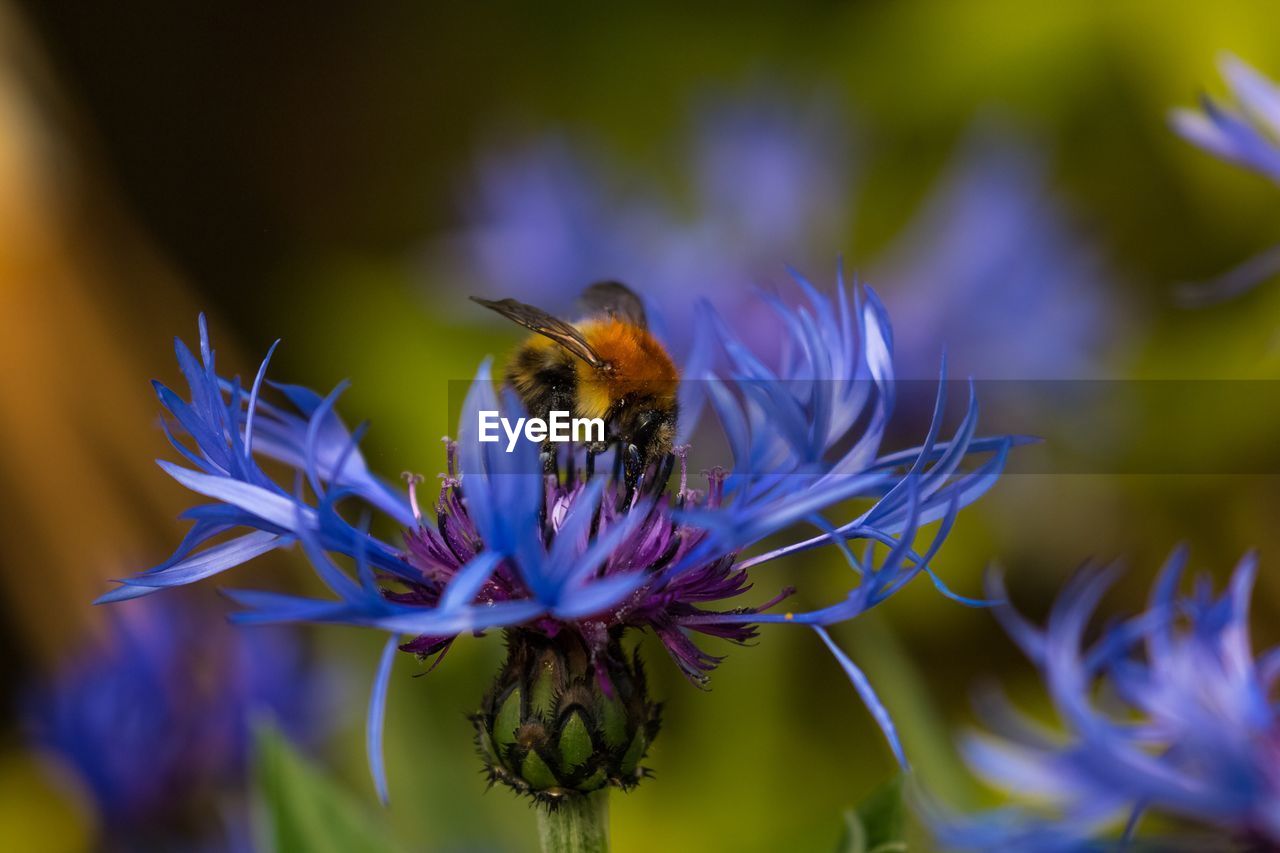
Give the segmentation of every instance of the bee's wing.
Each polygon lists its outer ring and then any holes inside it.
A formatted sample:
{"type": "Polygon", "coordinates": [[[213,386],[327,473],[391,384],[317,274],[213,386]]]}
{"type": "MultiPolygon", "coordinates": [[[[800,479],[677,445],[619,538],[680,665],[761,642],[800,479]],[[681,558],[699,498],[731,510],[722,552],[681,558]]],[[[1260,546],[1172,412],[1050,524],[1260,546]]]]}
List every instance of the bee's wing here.
{"type": "Polygon", "coordinates": [[[493,310],[516,323],[536,333],[551,339],[593,367],[602,368],[606,362],[591,346],[579,330],[570,324],[540,309],[513,299],[489,300],[473,296],[472,300],[493,310]]]}
{"type": "Polygon", "coordinates": [[[589,286],[582,295],[581,302],[589,314],[595,315],[602,314],[613,317],[643,329],[647,329],[647,318],[642,299],[627,286],[615,281],[603,281],[589,286]]]}

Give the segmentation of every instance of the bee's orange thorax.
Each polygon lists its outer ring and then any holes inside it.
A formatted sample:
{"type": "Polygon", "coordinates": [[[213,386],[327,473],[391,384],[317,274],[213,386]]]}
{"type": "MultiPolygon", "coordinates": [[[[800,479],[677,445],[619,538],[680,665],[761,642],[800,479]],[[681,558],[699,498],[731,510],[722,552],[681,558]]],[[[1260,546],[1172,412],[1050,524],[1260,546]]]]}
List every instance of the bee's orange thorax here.
{"type": "Polygon", "coordinates": [[[674,405],[678,379],[678,372],[666,351],[648,332],[640,327],[609,318],[590,320],[577,326],[593,348],[610,367],[600,371],[581,361],[577,360],[579,415],[586,417],[604,417],[614,404],[629,398],[648,397],[663,405],[674,405]]]}

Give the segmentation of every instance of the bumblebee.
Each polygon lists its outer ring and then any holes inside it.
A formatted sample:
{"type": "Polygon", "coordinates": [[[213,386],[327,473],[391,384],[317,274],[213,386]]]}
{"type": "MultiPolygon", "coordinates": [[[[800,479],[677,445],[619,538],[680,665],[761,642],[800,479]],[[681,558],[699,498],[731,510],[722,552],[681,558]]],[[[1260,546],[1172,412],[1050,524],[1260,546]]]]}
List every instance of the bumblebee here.
{"type": "MultiPolygon", "coordinates": [[[[535,307],[512,299],[492,300],[471,298],[534,333],[514,352],[506,368],[505,381],[518,394],[531,416],[547,419],[551,411],[567,411],[579,418],[601,418],[606,424],[605,441],[587,445],[589,467],[597,455],[616,443],[628,491],[632,491],[652,464],[660,468],[672,449],[676,429],[678,372],[669,354],[648,330],[643,302],[631,289],[617,282],[601,282],[588,287],[581,298],[586,310],[583,319],[571,324],[535,307]]],[[[556,469],[555,448],[544,445],[543,459],[549,470],[556,469]]]]}

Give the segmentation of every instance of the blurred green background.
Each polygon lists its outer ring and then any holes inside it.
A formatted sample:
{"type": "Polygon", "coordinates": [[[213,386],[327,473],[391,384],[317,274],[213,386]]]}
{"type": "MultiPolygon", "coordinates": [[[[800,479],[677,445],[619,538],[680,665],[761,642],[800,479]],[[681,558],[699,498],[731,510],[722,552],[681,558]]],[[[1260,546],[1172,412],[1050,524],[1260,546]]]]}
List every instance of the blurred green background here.
{"type": "MultiPolygon", "coordinates": [[[[858,216],[826,251],[855,271],[907,222],[976,116],[995,109],[1045,152],[1052,190],[1106,261],[1124,311],[1101,375],[1117,378],[1280,378],[1280,290],[1266,286],[1224,305],[1189,312],[1173,300],[1174,282],[1207,277],[1280,240],[1276,187],[1198,152],[1169,133],[1165,112],[1218,87],[1215,57],[1229,49],[1271,76],[1280,75],[1280,23],[1271,4],[942,2],[742,4],[720,7],[380,4],[364,10],[231,4],[85,4],[47,0],[4,10],[0,236],[0,456],[3,679],[7,691],[82,648],[93,595],[107,578],[160,561],[178,540],[173,515],[188,503],[149,461],[166,453],[147,379],[175,380],[171,335],[194,336],[196,310],[207,310],[225,363],[245,374],[276,337],[285,338],[272,373],[319,389],[352,379],[342,407],[350,421],[373,420],[365,455],[383,473],[439,470],[447,380],[467,378],[482,355],[502,352],[515,338],[461,307],[467,292],[497,293],[502,283],[452,278],[430,261],[430,246],[467,226],[462,203],[478,154],[500,140],[568,130],[606,143],[618,159],[680,181],[663,148],[685,131],[691,98],[768,79],[800,99],[821,91],[852,119],[859,156],[858,216]]],[[[889,750],[836,664],[808,633],[767,627],[757,648],[730,648],[707,694],[690,687],[655,647],[648,667],[667,722],[648,762],[657,778],[612,802],[616,850],[829,850],[840,832],[840,814],[892,772],[889,750]]],[[[937,565],[955,589],[975,594],[985,565],[1003,565],[1015,600],[1040,615],[1065,576],[1087,558],[1122,558],[1132,567],[1108,607],[1137,607],[1153,572],[1177,541],[1190,542],[1195,564],[1224,574],[1247,547],[1263,551],[1255,624],[1264,642],[1280,609],[1276,476],[1012,475],[963,516],[937,565]]],[[[992,677],[1035,706],[1035,678],[986,613],[953,605],[922,581],[867,618],[833,632],[869,674],[896,717],[925,784],[961,805],[984,802],[951,753],[951,735],[970,718],[969,689],[992,677]]],[[[412,847],[431,850],[530,849],[531,813],[505,791],[485,792],[466,719],[500,660],[500,641],[463,641],[436,672],[416,680],[411,660],[397,663],[387,727],[392,803],[386,815],[412,847]]],[[[91,818],[35,768],[10,724],[0,756],[0,822],[10,837],[72,850],[89,843],[91,818]]],[[[324,654],[347,661],[359,674],[324,762],[375,808],[362,753],[362,706],[379,639],[348,629],[315,632],[324,654]]],[[[843,595],[844,571],[834,554],[816,554],[761,580],[762,593],[798,578],[808,604],[843,595]]],[[[1241,455],[1272,441],[1278,424],[1252,412],[1186,411],[1187,423],[1212,426],[1241,455]]],[[[1181,436],[1166,420],[1143,425],[1143,441],[1178,448],[1181,436]]],[[[301,555],[288,554],[275,567],[302,577],[301,555]]],[[[892,305],[893,281],[875,281],[892,305]]]]}

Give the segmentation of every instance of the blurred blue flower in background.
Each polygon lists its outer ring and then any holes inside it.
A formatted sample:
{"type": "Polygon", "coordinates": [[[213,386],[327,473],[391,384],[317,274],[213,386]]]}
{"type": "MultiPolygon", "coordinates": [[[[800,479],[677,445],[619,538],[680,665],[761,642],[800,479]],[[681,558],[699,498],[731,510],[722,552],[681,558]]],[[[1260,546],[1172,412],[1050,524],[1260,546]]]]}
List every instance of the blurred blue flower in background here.
{"type": "MultiPolygon", "coordinates": [[[[638,685],[628,719],[636,740],[618,735],[600,772],[574,751],[572,785],[556,774],[558,736],[493,776],[524,792],[590,791],[606,783],[628,787],[642,776],[635,763],[656,731],[656,719],[643,695],[643,677],[620,650],[623,631],[652,629],[688,677],[700,684],[719,660],[692,643],[692,632],[745,643],[762,621],[805,625],[817,633],[839,661],[905,764],[892,724],[860,670],[833,642],[824,628],[853,618],[885,600],[922,572],[952,598],[930,565],[960,510],[996,483],[1015,438],[976,438],[978,407],[971,390],[967,411],[949,442],[941,438],[947,382],[940,382],[934,417],[922,446],[888,455],[880,448],[894,404],[893,339],[886,312],[872,292],[850,294],[841,280],[834,300],[797,276],[801,304],[765,297],[775,322],[768,339],[782,343],[782,367],[768,367],[754,351],[755,329],[747,338],[705,304],[700,311],[700,339],[680,390],[702,391],[719,419],[734,459],[732,472],[711,471],[705,493],[691,488],[682,458],[677,488],[667,489],[675,457],[653,463],[639,488],[623,491],[618,475],[593,475],[581,449],[565,453],[555,473],[545,472],[537,445],[523,441],[513,451],[478,439],[479,412],[501,410],[518,417],[518,401],[496,396],[486,361],[471,386],[435,510],[424,514],[413,490],[401,497],[369,472],[357,447],[364,427],[349,433],[333,410],[344,384],[324,398],[295,386],[277,386],[298,414],[261,400],[270,353],[249,389],[220,377],[202,317],[199,360],[178,340],[177,356],[189,386],[190,401],[157,384],[172,421],[169,438],[191,467],[159,463],[177,482],[215,502],[185,512],[194,526],[170,561],[130,578],[101,601],[121,601],[208,578],[279,547],[299,542],[334,599],[312,599],[259,591],[233,591],[245,622],[307,621],[364,625],[390,633],[375,682],[368,728],[371,766],[381,794],[386,795],[380,745],[385,693],[396,648],[423,657],[444,654],[459,634],[508,627],[513,660],[551,641],[553,658],[574,671],[564,677],[608,698],[619,685],[638,685]],[[761,605],[710,611],[707,606],[747,592],[759,566],[781,556],[834,543],[850,564],[852,584],[844,600],[809,611],[769,613],[788,590],[761,605]],[[383,512],[404,530],[404,549],[369,534],[366,516],[351,522],[337,510],[352,499],[383,512]],[[259,466],[259,456],[281,462],[296,472],[291,489],[279,484],[259,466]],[[813,529],[766,553],[745,557],[742,552],[778,533],[813,529]],[[858,497],[870,505],[851,519],[831,522],[824,514],[858,497]],[[942,522],[922,555],[914,547],[921,526],[942,522]],[[712,348],[729,364],[726,370],[712,371],[712,348]],[[969,471],[960,468],[972,453],[988,457],[969,471]],[[234,530],[248,531],[209,547],[209,541],[234,530]],[[351,558],[355,573],[340,567],[333,557],[351,558]],[[640,745],[635,756],[623,754],[629,740],[640,745]],[[855,556],[850,541],[866,544],[855,556]]],[[[504,718],[498,694],[481,727],[506,757],[528,743],[507,744],[494,726],[504,718]]],[[[681,432],[689,430],[699,407],[685,404],[681,414],[681,432]]],[[[572,698],[578,693],[559,684],[555,695],[572,698]]]]}
{"type": "MultiPolygon", "coordinates": [[[[677,353],[686,351],[694,325],[692,314],[656,310],[706,295],[742,328],[767,327],[767,312],[750,293],[751,284],[774,290],[778,257],[806,265],[829,258],[833,246],[845,245],[858,207],[856,182],[862,163],[836,98],[816,97],[797,109],[796,99],[765,91],[735,98],[704,97],[696,103],[684,159],[686,198],[638,168],[625,168],[589,142],[564,134],[496,150],[481,158],[475,187],[465,188],[462,207],[472,227],[451,240],[445,253],[451,274],[554,310],[567,311],[573,283],[610,279],[626,281],[653,299],[651,314],[664,320],[666,339],[677,353]]],[[[945,345],[958,372],[980,378],[1076,378],[1097,375],[1113,339],[1121,308],[1099,249],[1089,243],[1051,192],[1042,153],[1001,122],[983,118],[974,123],[940,182],[884,252],[855,257],[854,269],[879,284],[898,331],[898,377],[919,379],[935,377],[938,348],[945,345]]]]}
{"type": "Polygon", "coordinates": [[[644,174],[623,172],[606,154],[569,135],[546,136],[523,147],[491,152],[481,158],[475,186],[463,189],[465,213],[476,226],[457,237],[453,248],[469,278],[556,312],[568,310],[579,283],[615,278],[630,282],[648,297],[651,319],[674,353],[687,353],[694,327],[691,312],[661,311],[662,306],[691,304],[696,297],[708,297],[733,317],[746,310],[761,320],[769,313],[749,292],[764,270],[776,271],[780,257],[802,266],[829,259],[845,228],[850,175],[843,155],[848,137],[829,98],[818,98],[803,108],[776,96],[742,102],[706,99],[696,111],[696,130],[685,142],[689,197],[678,199],[644,174]]]}
{"type": "MultiPolygon", "coordinates": [[[[1250,169],[1280,184],[1280,87],[1234,55],[1224,53],[1219,63],[1221,73],[1228,85],[1233,103],[1222,103],[1206,95],[1201,98],[1202,110],[1176,109],[1170,114],[1173,128],[1186,140],[1215,156],[1250,169]]],[[[1274,246],[1209,281],[1183,285],[1178,295],[1190,305],[1218,302],[1240,294],[1280,273],[1280,246],[1274,246]]]]}
{"type": "Polygon", "coordinates": [[[997,119],[983,117],[970,127],[946,168],[910,222],[870,267],[896,317],[900,377],[918,379],[931,377],[938,346],[945,345],[950,361],[962,372],[983,379],[1060,379],[1096,377],[1111,351],[1114,330],[1127,318],[1100,249],[1082,237],[1064,206],[1050,192],[1045,155],[997,119]]]}
{"type": "MultiPolygon", "coordinates": [[[[1215,597],[1209,577],[1199,577],[1189,595],[1178,592],[1187,558],[1185,548],[1173,553],[1154,585],[1148,610],[1136,616],[1111,623],[1096,640],[1086,645],[1085,632],[1103,594],[1116,577],[1116,570],[1086,570],[1065,589],[1041,630],[1006,605],[994,609],[1005,629],[1040,671],[1064,732],[1049,729],[1014,711],[998,693],[985,695],[982,709],[996,734],[973,734],[964,744],[967,760],[978,775],[1026,803],[970,818],[934,815],[940,842],[957,849],[1025,851],[1101,849],[1104,840],[1130,836],[1145,813],[1183,819],[1227,833],[1246,850],[1280,844],[1280,721],[1274,704],[1280,649],[1255,656],[1249,638],[1249,602],[1257,570],[1256,556],[1248,555],[1238,565],[1225,592],[1215,597]]],[[[1189,849],[1222,849],[1220,844],[1184,831],[1179,842],[1189,849]]],[[[1005,591],[995,574],[988,595],[1002,598],[1005,591]]]]}
{"type": "Polygon", "coordinates": [[[308,664],[302,645],[290,630],[279,628],[234,629],[220,614],[177,596],[128,603],[109,612],[106,639],[79,647],[76,657],[47,682],[31,688],[23,713],[30,739],[58,770],[57,779],[71,779],[92,805],[105,849],[225,849],[248,841],[246,794],[251,724],[258,718],[275,718],[289,737],[306,744],[321,732],[325,687],[308,664]]]}
{"type": "Polygon", "coordinates": [[[1280,183],[1280,88],[1234,55],[1224,54],[1220,60],[1220,71],[1230,90],[1234,103],[1222,103],[1206,95],[1201,98],[1202,110],[1180,109],[1174,110],[1171,117],[1175,130],[1190,142],[1222,159],[1241,165],[1280,183]]]}

